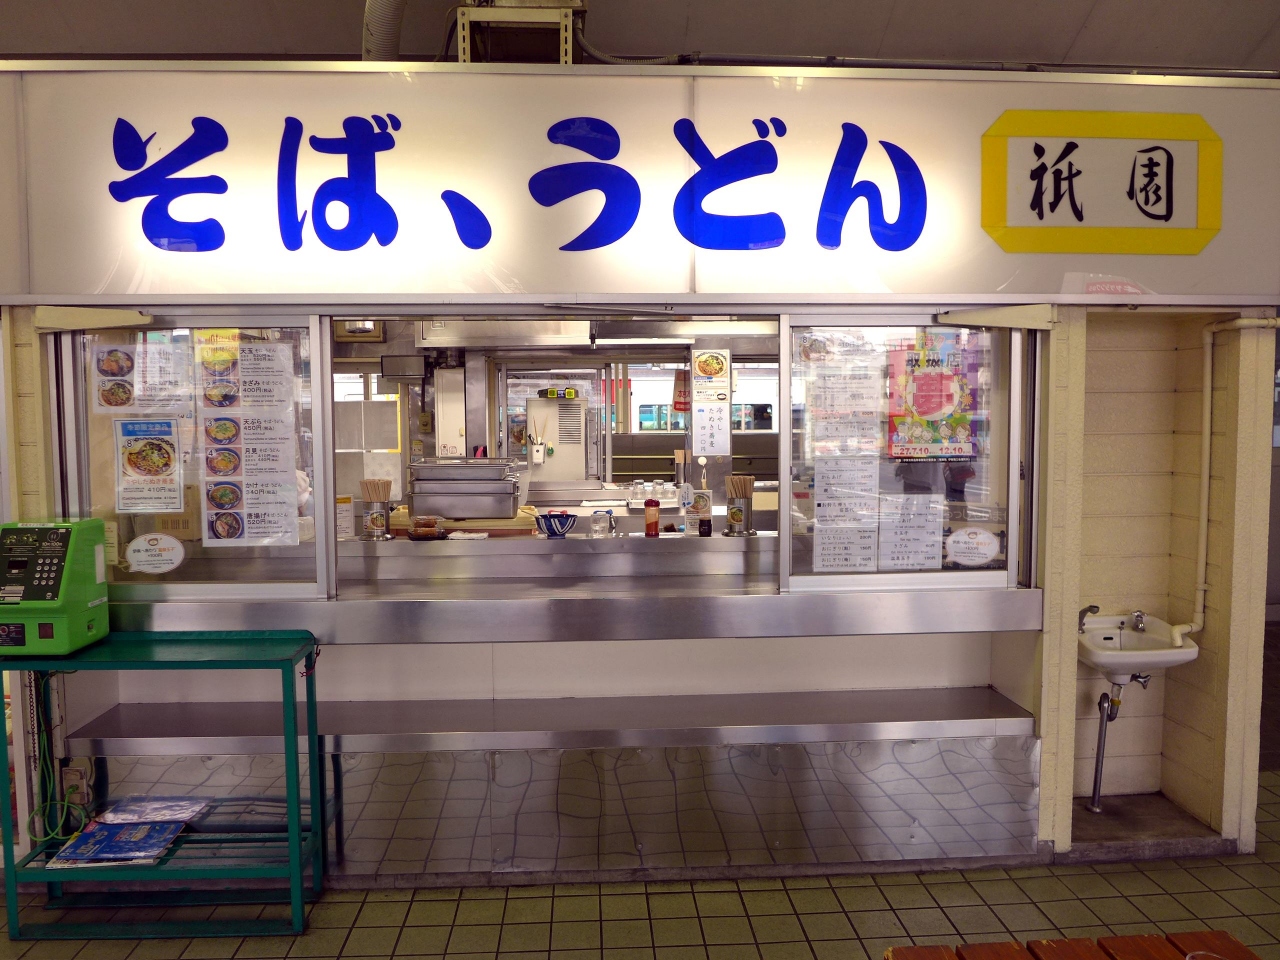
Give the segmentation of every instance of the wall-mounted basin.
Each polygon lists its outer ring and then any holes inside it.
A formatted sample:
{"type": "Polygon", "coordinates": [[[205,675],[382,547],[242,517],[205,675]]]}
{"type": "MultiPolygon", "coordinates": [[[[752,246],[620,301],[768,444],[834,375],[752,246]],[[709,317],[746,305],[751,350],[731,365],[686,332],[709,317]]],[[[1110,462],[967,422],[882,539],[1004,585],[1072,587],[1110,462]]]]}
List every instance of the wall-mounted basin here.
{"type": "Polygon", "coordinates": [[[1140,617],[1144,628],[1140,631],[1134,614],[1122,616],[1084,616],[1083,632],[1078,635],[1078,656],[1080,660],[1103,673],[1111,683],[1126,685],[1134,674],[1144,674],[1193,661],[1198,655],[1199,647],[1189,638],[1179,647],[1173,645],[1170,624],[1151,616],[1140,617]]]}

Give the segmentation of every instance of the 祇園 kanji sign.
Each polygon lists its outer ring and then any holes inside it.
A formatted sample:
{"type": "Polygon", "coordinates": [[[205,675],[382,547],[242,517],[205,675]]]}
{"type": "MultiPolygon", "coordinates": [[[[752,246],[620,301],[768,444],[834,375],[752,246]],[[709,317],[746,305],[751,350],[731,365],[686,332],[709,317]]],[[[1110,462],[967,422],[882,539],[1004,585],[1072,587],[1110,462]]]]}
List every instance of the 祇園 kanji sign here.
{"type": "Polygon", "coordinates": [[[982,136],[982,227],[1005,251],[1013,253],[1197,254],[1215,237],[1222,225],[1223,141],[1200,115],[1189,114],[1084,111],[1008,110],[982,136]]]}

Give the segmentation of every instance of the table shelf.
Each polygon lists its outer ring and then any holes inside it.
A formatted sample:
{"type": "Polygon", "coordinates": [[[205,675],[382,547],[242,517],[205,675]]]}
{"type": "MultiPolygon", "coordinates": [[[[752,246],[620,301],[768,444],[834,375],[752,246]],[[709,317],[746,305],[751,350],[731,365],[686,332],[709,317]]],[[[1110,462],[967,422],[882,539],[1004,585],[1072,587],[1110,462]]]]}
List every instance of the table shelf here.
{"type": "MultiPolygon", "coordinates": [[[[283,738],[286,772],[285,814],[280,828],[252,811],[252,802],[281,803],[273,798],[213,798],[213,815],[197,819],[195,830],[182,831],[155,864],[117,864],[64,868],[47,866],[64,841],[46,839],[30,854],[15,862],[16,829],[9,804],[0,804],[0,823],[3,827],[6,907],[9,939],[109,939],[296,934],[305,930],[305,866],[311,863],[313,898],[322,892],[327,823],[322,760],[316,723],[315,637],[307,631],[216,631],[208,632],[120,632],[64,657],[0,656],[0,669],[41,674],[90,670],[278,670],[282,696],[275,708],[283,738]],[[222,903],[289,903],[289,918],[96,922],[79,922],[64,916],[55,923],[21,922],[18,900],[19,882],[45,883],[50,907],[129,907],[163,896],[163,890],[143,897],[132,891],[63,894],[64,882],[189,884],[194,882],[286,880],[287,890],[170,890],[171,906],[222,903]],[[299,754],[307,756],[310,816],[304,822],[299,754]],[[234,817],[216,818],[239,804],[250,804],[250,812],[236,829],[234,817]],[[299,711],[296,679],[299,669],[304,680],[305,708],[299,711]]],[[[0,796],[9,794],[8,745],[0,740],[0,796]]],[[[37,704],[47,730],[47,702],[37,704]]]]}

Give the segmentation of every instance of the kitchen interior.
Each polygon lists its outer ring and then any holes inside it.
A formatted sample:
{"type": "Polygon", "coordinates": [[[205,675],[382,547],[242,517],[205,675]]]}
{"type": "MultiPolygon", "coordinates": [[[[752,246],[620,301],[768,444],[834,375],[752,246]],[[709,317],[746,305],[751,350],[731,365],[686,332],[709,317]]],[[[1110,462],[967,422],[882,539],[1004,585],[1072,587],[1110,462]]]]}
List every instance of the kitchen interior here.
{"type": "Polygon", "coordinates": [[[338,583],[405,580],[693,575],[777,578],[779,424],[779,339],[777,318],[677,318],[501,319],[418,317],[369,319],[333,318],[334,491],[337,497],[338,583]]]}

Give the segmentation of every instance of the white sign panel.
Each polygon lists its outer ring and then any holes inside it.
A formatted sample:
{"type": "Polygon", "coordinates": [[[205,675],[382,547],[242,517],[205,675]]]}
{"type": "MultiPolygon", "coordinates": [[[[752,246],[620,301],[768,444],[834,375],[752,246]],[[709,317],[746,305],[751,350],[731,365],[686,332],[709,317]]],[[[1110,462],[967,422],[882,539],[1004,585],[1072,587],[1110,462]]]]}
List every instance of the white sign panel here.
{"type": "Polygon", "coordinates": [[[1028,80],[939,73],[932,79],[688,74],[641,75],[578,69],[566,74],[77,71],[24,74],[22,91],[29,216],[31,293],[99,298],[395,297],[399,300],[620,295],[638,298],[790,298],[803,294],[880,299],[916,295],[1065,299],[1096,294],[1134,299],[1183,295],[1273,297],[1280,292],[1280,180],[1272,174],[1280,148],[1280,90],[1043,78],[1028,80]]]}

